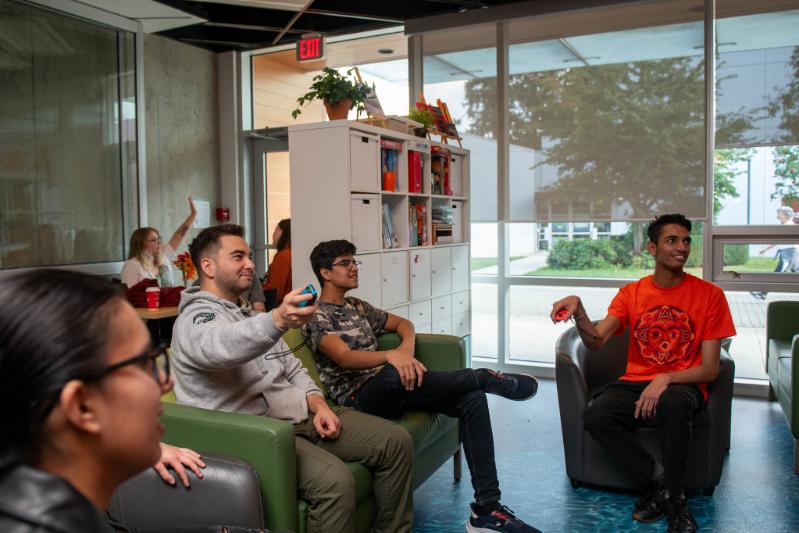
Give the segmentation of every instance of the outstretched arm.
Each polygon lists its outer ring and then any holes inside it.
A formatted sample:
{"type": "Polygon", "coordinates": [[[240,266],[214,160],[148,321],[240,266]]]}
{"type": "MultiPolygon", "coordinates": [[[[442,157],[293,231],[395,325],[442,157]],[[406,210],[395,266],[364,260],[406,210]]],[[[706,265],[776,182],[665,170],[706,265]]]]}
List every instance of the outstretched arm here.
{"type": "Polygon", "coordinates": [[[560,309],[565,309],[567,312],[566,316],[561,320],[565,321],[572,317],[584,344],[591,349],[600,349],[611,335],[620,327],[621,323],[619,319],[612,315],[608,315],[595,326],[589,317],[579,297],[573,294],[555,302],[550,315],[551,320],[556,323],[556,315],[560,309]]]}
{"type": "Polygon", "coordinates": [[[173,250],[177,250],[183,240],[188,233],[196,217],[197,212],[191,195],[188,199],[190,210],[190,214],[184,221],[175,231],[169,241],[169,244],[173,250]]]}

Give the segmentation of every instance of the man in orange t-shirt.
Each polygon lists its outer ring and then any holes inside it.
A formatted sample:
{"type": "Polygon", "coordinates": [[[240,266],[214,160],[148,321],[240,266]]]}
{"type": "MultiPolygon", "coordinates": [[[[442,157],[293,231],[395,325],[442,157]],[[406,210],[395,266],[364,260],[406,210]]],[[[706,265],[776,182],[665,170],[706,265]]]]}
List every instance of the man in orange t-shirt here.
{"type": "Polygon", "coordinates": [[[706,384],[718,377],[721,340],[736,333],[724,293],[719,287],[684,272],[684,266],[689,256],[691,223],[682,215],[670,214],[658,217],[649,225],[647,250],[655,259],[655,273],[622,288],[611,303],[606,317],[594,327],[578,296],[569,296],[553,303],[552,320],[561,309],[567,310],[565,320],[572,316],[586,346],[598,350],[612,334],[621,334],[629,326],[631,330],[626,373],[618,380],[606,386],[583,413],[584,426],[592,437],[631,470],[647,492],[635,505],[632,518],[644,522],[653,522],[667,514],[670,532],[694,532],[698,527],[687,508],[684,483],[690,446],[692,417],[702,408],[707,397],[706,384]],[[633,438],[632,431],[648,421],[653,422],[661,428],[663,465],[658,464],[633,438]]]}

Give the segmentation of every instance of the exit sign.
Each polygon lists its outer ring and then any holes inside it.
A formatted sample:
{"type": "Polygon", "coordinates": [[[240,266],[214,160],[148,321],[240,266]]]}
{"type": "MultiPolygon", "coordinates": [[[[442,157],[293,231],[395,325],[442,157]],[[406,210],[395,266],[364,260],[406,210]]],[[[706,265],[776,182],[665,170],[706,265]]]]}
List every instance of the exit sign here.
{"type": "Polygon", "coordinates": [[[324,58],[324,37],[320,34],[306,34],[301,36],[300,40],[297,43],[296,53],[298,62],[319,60],[324,58]]]}

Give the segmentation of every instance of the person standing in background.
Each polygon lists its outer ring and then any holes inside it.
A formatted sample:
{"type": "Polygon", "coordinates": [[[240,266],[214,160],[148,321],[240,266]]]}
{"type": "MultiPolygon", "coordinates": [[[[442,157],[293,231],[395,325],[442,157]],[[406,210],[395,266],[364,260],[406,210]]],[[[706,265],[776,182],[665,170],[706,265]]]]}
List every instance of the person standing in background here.
{"type": "Polygon", "coordinates": [[[263,287],[264,291],[275,290],[275,306],[279,306],[286,294],[292,290],[291,245],[291,226],[290,219],[283,219],[277,225],[273,233],[272,243],[274,243],[277,253],[268,268],[265,281],[263,287]]]}

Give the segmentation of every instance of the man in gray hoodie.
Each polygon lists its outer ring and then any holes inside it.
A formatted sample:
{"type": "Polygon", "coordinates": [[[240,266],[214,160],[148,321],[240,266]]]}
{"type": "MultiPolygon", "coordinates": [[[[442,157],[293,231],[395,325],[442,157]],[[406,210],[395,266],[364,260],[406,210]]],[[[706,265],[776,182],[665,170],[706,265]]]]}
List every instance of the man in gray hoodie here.
{"type": "Polygon", "coordinates": [[[286,329],[300,327],[313,316],[316,305],[297,306],[312,298],[296,289],[287,295],[280,306],[268,313],[254,313],[243,296],[251,286],[254,268],[241,226],[229,224],[204,229],[188,247],[200,277],[200,286],[187,288],[182,295],[179,314],[174,327],[172,345],[177,403],[210,409],[241,412],[283,419],[294,423],[299,495],[310,504],[308,532],[352,532],[355,507],[354,478],[343,461],[361,462],[372,469],[378,514],[373,528],[375,532],[410,532],[412,523],[412,499],[411,478],[413,447],[408,433],[398,425],[351,409],[329,406],[307,371],[281,338],[286,329]]]}

